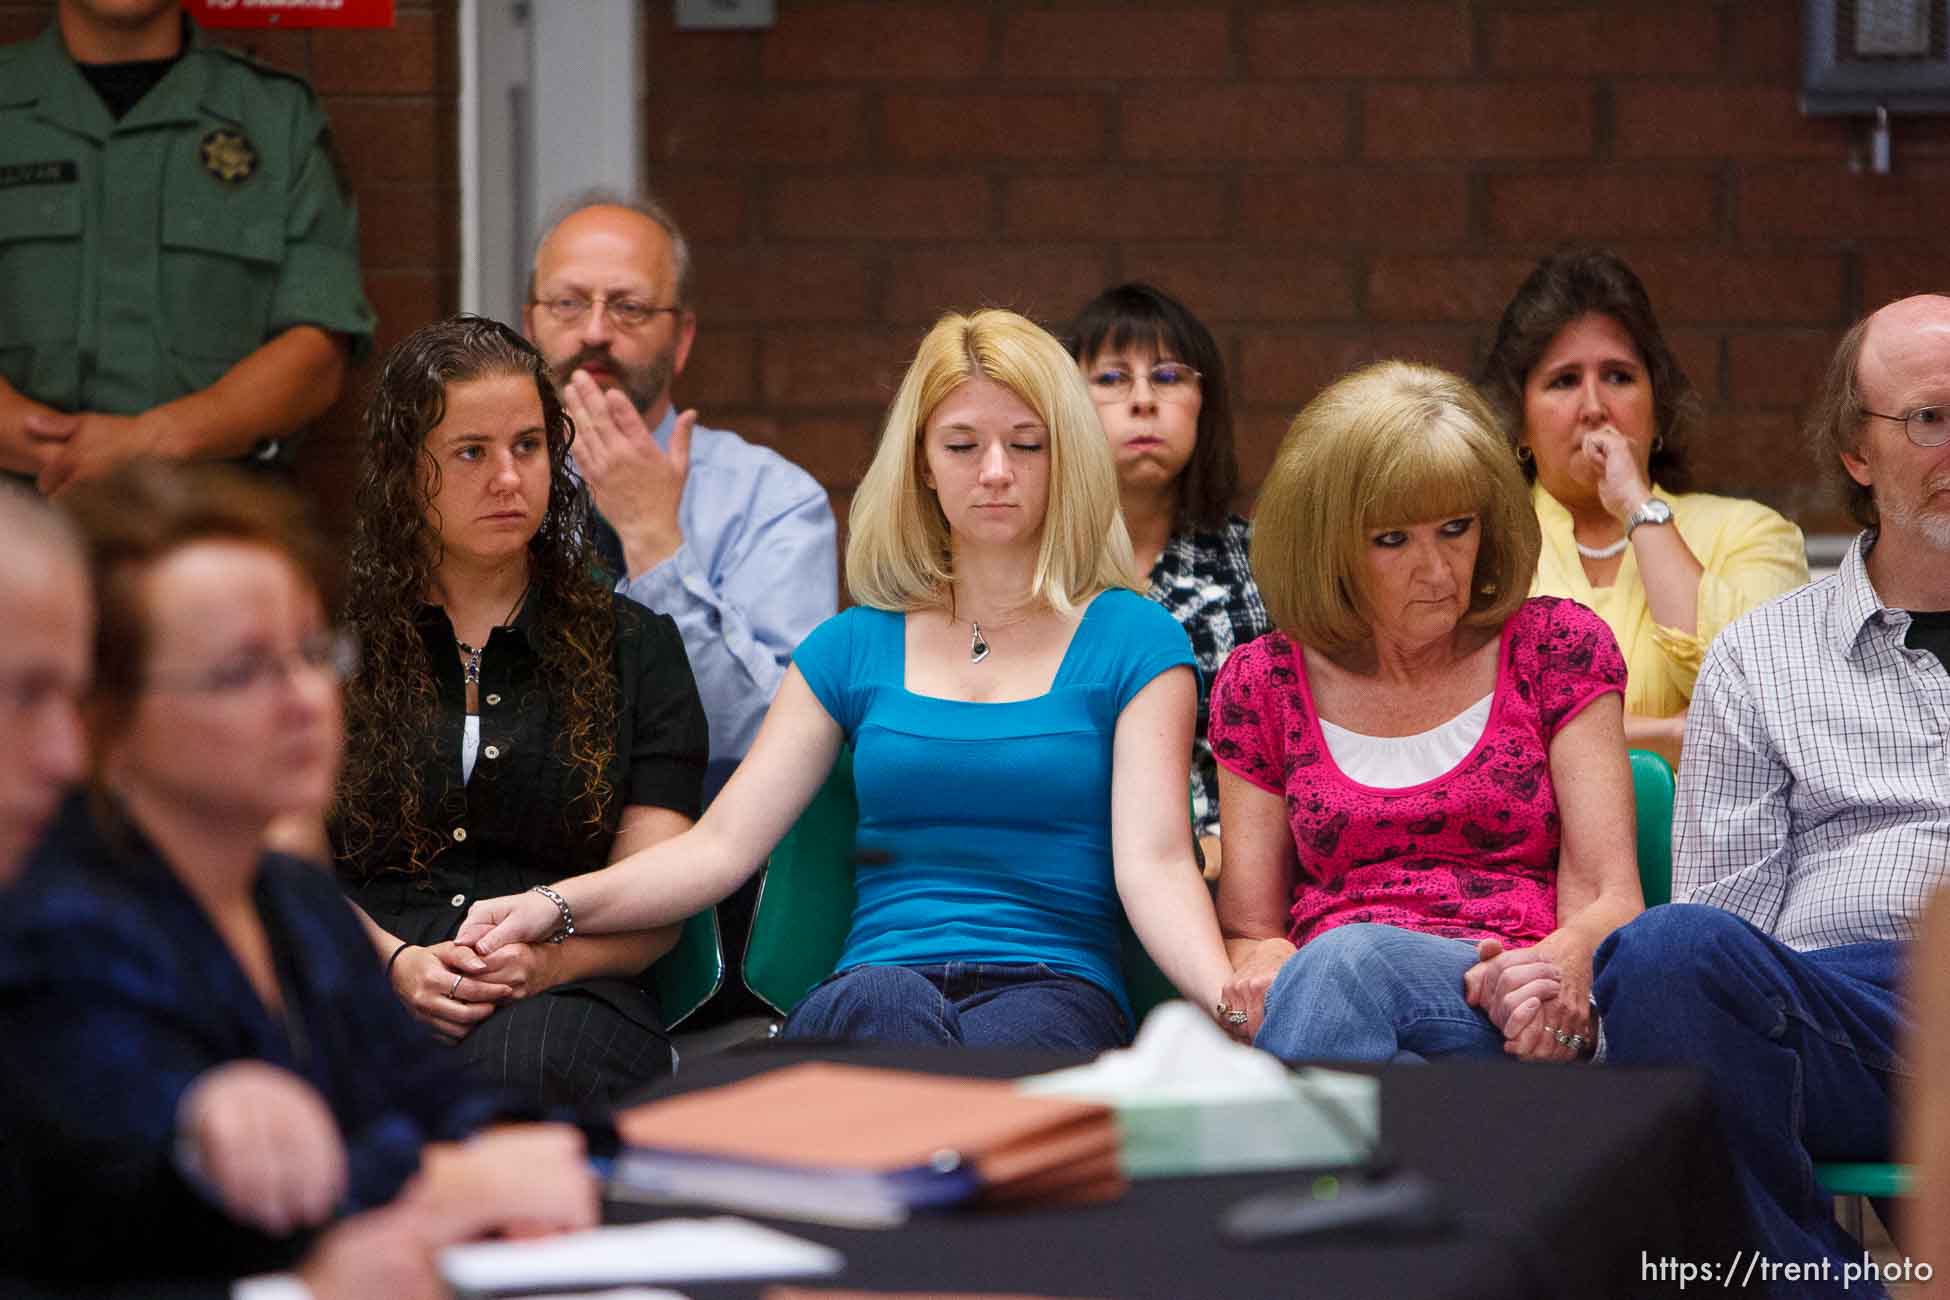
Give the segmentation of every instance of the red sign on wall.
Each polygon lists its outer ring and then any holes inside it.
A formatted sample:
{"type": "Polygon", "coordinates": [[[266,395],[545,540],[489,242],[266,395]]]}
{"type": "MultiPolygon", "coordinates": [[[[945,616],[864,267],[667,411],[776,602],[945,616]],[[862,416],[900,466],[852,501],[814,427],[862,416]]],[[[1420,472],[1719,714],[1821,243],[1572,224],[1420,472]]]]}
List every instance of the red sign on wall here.
{"type": "Polygon", "coordinates": [[[362,28],[390,28],[395,22],[395,0],[188,0],[187,9],[197,24],[208,28],[321,27],[362,28]]]}

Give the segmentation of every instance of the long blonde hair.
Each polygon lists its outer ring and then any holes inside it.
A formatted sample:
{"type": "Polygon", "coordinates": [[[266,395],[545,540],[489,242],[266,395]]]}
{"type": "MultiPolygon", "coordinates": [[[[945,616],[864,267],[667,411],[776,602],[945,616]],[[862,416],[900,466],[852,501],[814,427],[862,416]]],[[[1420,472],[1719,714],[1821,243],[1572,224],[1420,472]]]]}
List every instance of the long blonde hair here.
{"type": "Polygon", "coordinates": [[[1122,519],[1114,461],[1095,409],[1075,363],[1054,337],[1028,319],[1007,310],[985,309],[971,315],[947,314],[925,335],[889,409],[873,459],[852,501],[846,562],[847,587],[855,603],[898,612],[943,605],[954,580],[948,523],[937,498],[922,480],[921,439],[932,413],[961,384],[980,377],[1004,386],[1034,410],[1050,432],[1050,490],[1030,599],[1065,613],[1106,587],[1137,587],[1132,547],[1122,519]]]}

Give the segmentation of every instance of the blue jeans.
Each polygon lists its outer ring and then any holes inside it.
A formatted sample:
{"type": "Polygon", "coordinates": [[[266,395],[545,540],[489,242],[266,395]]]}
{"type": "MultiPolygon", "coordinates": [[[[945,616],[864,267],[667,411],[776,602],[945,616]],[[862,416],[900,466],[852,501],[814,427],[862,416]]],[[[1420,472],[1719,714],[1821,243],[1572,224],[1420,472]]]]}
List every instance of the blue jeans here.
{"type": "Polygon", "coordinates": [[[1383,924],[1353,923],[1336,926],[1312,939],[1282,965],[1266,995],[1264,1019],[1254,1045],[1288,1061],[1411,1061],[1443,1056],[1496,1056],[1505,1039],[1484,1013],[1464,1002],[1463,975],[1477,960],[1474,942],[1438,937],[1383,924]]]}
{"type": "Polygon", "coordinates": [[[1860,1260],[1860,1249],[1835,1222],[1830,1199],[1819,1191],[1812,1167],[1815,1160],[1886,1160],[1891,1144],[1891,1089],[1904,1069],[1896,1054],[1904,1009],[1897,987],[1908,945],[1887,940],[1799,953],[1727,911],[1694,904],[1654,907],[1609,937],[1596,952],[1594,987],[1609,1061],[1618,1064],[1685,1064],[1703,1069],[1718,1107],[1739,1193],[1763,1258],[1810,1261],[1826,1255],[1838,1280],[1844,1263],[1860,1260]]]}
{"type": "Polygon", "coordinates": [[[1041,964],[984,964],[955,962],[913,967],[868,964],[836,974],[812,990],[787,1018],[781,1034],[787,1039],[876,1042],[889,1044],[1030,1047],[1089,1053],[1127,1044],[1131,1040],[1126,1018],[1109,992],[1085,979],[1060,974],[1041,964]]]}

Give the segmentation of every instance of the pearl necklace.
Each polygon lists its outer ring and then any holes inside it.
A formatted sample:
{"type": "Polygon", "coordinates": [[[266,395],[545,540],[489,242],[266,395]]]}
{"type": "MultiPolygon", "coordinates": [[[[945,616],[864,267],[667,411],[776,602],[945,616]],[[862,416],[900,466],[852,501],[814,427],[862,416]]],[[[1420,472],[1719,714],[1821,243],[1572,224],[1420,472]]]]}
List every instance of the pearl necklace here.
{"type": "Polygon", "coordinates": [[[1606,547],[1589,547],[1574,539],[1574,544],[1579,554],[1585,558],[1596,561],[1601,561],[1615,557],[1624,552],[1629,544],[1629,537],[1622,537],[1606,547]]]}

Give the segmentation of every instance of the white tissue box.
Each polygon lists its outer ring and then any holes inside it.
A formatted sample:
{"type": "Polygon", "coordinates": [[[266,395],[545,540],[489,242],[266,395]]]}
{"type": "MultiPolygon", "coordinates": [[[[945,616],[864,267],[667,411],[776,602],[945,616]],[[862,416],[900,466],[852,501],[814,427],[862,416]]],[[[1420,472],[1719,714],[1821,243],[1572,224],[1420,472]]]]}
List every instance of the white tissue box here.
{"type": "Polygon", "coordinates": [[[1378,1079],[1368,1076],[1311,1068],[1294,1077],[1291,1096],[1249,1098],[1199,1097],[1186,1090],[1113,1100],[1120,1136],[1121,1163],[1128,1178],[1142,1178],[1365,1163],[1374,1153],[1379,1133],[1378,1079]]]}
{"type": "Polygon", "coordinates": [[[1127,1177],[1140,1178],[1364,1163],[1372,1157],[1379,1142],[1379,1080],[1374,1076],[1313,1068],[1292,1072],[1271,1056],[1230,1041],[1205,1015],[1181,1002],[1166,1002],[1149,1017],[1131,1048],[1105,1053],[1093,1064],[1021,1080],[1024,1090],[1102,1102],[1113,1107],[1120,1133],[1121,1162],[1127,1177]]]}

